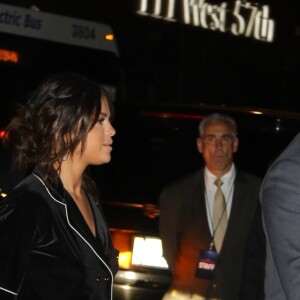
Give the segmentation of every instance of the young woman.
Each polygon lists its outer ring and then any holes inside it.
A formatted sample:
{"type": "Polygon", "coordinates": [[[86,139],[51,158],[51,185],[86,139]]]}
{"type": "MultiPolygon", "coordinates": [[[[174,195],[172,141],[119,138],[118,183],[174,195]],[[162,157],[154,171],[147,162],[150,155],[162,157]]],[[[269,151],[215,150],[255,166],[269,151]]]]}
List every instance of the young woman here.
{"type": "Polygon", "coordinates": [[[50,300],[73,300],[112,299],[112,288],[113,278],[118,268],[118,252],[114,248],[101,208],[97,204],[95,184],[84,172],[89,165],[101,165],[110,161],[115,130],[110,123],[111,110],[107,95],[104,90],[95,83],[81,76],[74,74],[57,74],[46,80],[34,91],[25,106],[20,108],[16,117],[12,120],[7,129],[8,138],[14,147],[15,161],[18,165],[34,168],[32,173],[16,187],[5,201],[0,202],[0,299],[50,300]]]}

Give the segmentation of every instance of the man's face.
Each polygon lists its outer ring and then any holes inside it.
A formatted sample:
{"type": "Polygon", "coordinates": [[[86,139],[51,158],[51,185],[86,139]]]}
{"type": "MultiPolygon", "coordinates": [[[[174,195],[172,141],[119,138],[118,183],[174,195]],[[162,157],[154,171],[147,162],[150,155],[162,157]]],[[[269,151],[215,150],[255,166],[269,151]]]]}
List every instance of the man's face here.
{"type": "Polygon", "coordinates": [[[218,177],[223,175],[230,170],[233,160],[233,154],[237,151],[238,145],[238,139],[232,135],[232,131],[230,125],[224,122],[220,121],[216,121],[207,124],[204,132],[203,138],[197,138],[197,147],[199,152],[202,153],[205,163],[207,167],[212,173],[218,177]]]}

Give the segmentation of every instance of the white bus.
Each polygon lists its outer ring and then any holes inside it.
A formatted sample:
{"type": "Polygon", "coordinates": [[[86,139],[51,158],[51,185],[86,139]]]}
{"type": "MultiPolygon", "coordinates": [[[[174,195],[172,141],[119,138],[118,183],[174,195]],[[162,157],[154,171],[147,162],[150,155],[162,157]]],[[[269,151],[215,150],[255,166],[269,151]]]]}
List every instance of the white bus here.
{"type": "Polygon", "coordinates": [[[37,10],[27,9],[0,3],[0,96],[1,100],[0,119],[0,130],[4,127],[13,110],[13,103],[24,101],[29,93],[44,77],[56,72],[77,72],[95,80],[105,86],[115,98],[117,89],[120,84],[118,60],[119,55],[116,42],[112,28],[105,24],[43,12],[37,10]]]}

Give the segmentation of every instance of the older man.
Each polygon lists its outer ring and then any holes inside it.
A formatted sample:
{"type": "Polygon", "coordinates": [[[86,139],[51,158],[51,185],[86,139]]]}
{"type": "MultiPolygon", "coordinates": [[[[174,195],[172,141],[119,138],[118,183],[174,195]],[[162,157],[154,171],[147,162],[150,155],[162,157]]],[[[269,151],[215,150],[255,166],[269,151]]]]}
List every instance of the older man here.
{"type": "Polygon", "coordinates": [[[171,270],[173,278],[169,291],[164,296],[163,300],[200,299],[213,299],[234,300],[247,299],[258,300],[263,298],[264,258],[264,237],[261,222],[259,200],[258,196],[261,180],[254,176],[238,170],[233,162],[234,153],[238,150],[237,128],[235,122],[231,117],[221,114],[213,114],[204,118],[200,124],[197,145],[198,150],[202,155],[206,165],[198,171],[164,188],[161,194],[160,201],[161,214],[160,221],[160,231],[163,244],[164,254],[171,270]]]}

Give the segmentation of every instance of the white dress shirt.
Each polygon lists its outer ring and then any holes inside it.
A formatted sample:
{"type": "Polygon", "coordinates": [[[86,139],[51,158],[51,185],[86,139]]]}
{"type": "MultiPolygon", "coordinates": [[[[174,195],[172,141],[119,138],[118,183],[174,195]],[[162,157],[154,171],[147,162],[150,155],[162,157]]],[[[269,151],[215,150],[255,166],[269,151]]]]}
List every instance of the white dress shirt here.
{"type": "MultiPolygon", "coordinates": [[[[214,183],[217,177],[210,172],[206,166],[204,170],[205,190],[206,209],[208,222],[211,234],[213,235],[212,222],[213,203],[215,194],[217,189],[217,187],[214,183]]],[[[223,182],[221,188],[225,198],[227,215],[229,220],[232,204],[233,195],[234,187],[234,182],[236,171],[234,164],[232,164],[231,169],[225,174],[220,178],[223,182]]]]}

